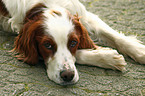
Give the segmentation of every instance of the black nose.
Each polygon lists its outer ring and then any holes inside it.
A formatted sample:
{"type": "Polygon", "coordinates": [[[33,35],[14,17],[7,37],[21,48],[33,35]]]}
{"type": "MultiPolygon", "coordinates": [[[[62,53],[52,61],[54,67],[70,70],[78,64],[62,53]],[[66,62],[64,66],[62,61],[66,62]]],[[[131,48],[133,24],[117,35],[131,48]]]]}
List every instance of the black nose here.
{"type": "Polygon", "coordinates": [[[73,77],[74,79],[74,72],[69,70],[65,70],[61,72],[60,71],[60,76],[65,82],[69,82],[72,81],[73,77]]]}

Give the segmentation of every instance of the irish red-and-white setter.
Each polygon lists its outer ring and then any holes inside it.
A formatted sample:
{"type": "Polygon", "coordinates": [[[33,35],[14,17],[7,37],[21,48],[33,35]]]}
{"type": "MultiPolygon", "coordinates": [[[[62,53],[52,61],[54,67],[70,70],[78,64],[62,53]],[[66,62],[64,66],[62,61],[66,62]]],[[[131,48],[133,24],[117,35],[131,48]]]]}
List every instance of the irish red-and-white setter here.
{"type": "Polygon", "coordinates": [[[116,69],[121,71],[125,70],[126,63],[123,56],[119,54],[116,50],[109,48],[100,47],[94,44],[93,40],[89,37],[92,36],[96,38],[93,38],[99,42],[97,43],[117,49],[121,53],[129,56],[141,64],[145,64],[145,46],[141,44],[138,40],[133,37],[125,36],[122,34],[117,32],[111,28],[106,24],[96,15],[86,10],[83,4],[82,4],[77,0],[0,0],[0,20],[4,30],[9,30],[10,27],[12,32],[18,32],[14,45],[14,50],[20,54],[16,57],[19,59],[29,64],[37,64],[39,59],[37,58],[42,57],[44,61],[47,68],[47,73],[49,78],[55,82],[62,85],[74,84],[79,80],[79,76],[77,70],[75,66],[75,62],[79,64],[85,64],[97,66],[105,68],[116,69]]]}

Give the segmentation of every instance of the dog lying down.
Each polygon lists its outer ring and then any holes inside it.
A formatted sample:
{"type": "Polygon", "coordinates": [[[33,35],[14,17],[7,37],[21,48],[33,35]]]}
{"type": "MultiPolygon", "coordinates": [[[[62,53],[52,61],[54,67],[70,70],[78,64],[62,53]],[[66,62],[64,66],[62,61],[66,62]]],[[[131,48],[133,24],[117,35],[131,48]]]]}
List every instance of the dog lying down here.
{"type": "Polygon", "coordinates": [[[102,67],[102,68],[106,68],[123,71],[125,68],[126,63],[123,56],[116,51],[117,49],[121,53],[130,57],[141,64],[145,64],[145,46],[141,44],[138,40],[132,37],[121,34],[117,32],[111,28],[106,24],[96,15],[86,10],[83,4],[82,4],[77,0],[13,0],[13,2],[10,0],[0,0],[0,18],[2,22],[4,30],[8,30],[8,24],[10,25],[11,29],[20,34],[16,38],[14,45],[14,51],[20,54],[16,56],[18,59],[30,64],[34,65],[38,63],[38,58],[42,57],[45,63],[47,70],[48,77],[55,82],[61,85],[65,85],[74,84],[79,80],[79,76],[75,64],[75,62],[79,64],[84,64],[102,67]],[[100,47],[96,45],[90,37],[93,36],[100,43],[106,46],[114,48],[114,49],[104,47],[100,47]]]}

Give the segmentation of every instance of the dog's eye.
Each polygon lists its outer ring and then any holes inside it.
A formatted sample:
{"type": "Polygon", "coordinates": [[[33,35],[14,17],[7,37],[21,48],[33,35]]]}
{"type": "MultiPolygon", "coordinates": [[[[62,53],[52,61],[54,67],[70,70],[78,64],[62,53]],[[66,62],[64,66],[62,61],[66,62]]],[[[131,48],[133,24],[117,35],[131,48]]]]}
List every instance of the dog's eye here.
{"type": "Polygon", "coordinates": [[[71,41],[70,47],[75,47],[76,46],[78,42],[73,40],[74,41],[71,41]]]}
{"type": "Polygon", "coordinates": [[[52,45],[50,43],[47,43],[43,45],[48,49],[52,49],[52,45]]]}

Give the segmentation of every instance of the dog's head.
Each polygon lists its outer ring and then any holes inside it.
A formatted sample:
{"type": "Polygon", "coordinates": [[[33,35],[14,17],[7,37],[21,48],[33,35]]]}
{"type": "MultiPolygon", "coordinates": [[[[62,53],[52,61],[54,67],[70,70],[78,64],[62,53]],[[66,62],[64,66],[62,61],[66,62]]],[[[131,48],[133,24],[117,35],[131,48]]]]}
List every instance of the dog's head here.
{"type": "Polygon", "coordinates": [[[47,70],[48,77],[55,82],[62,85],[71,84],[72,84],[76,83],[79,79],[78,73],[76,68],[75,65],[75,60],[76,62],[75,56],[76,50],[80,49],[89,48],[93,48],[94,44],[88,35],[87,31],[84,27],[79,21],[79,17],[71,15],[68,11],[62,8],[58,7],[51,9],[47,9],[47,7],[41,4],[39,4],[32,9],[28,12],[24,21],[24,25],[16,39],[15,44],[15,48],[14,48],[19,54],[18,59],[22,60],[30,64],[36,64],[38,61],[38,57],[41,56],[44,60],[47,70]]]}

